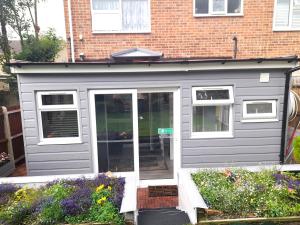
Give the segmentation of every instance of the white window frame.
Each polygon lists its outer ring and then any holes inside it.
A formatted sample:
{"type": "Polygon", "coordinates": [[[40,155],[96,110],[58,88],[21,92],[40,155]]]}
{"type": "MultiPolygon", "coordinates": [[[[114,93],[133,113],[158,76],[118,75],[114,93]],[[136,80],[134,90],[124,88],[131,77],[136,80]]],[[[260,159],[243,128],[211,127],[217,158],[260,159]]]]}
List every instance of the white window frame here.
{"type": "Polygon", "coordinates": [[[289,17],[289,25],[287,26],[276,26],[275,21],[276,21],[277,7],[277,0],[274,0],[274,5],[273,22],[273,31],[300,31],[300,27],[298,28],[293,28],[292,25],[293,8],[293,1],[295,0],[290,0],[289,17]]]}
{"type": "Polygon", "coordinates": [[[211,17],[228,16],[242,16],[244,15],[243,10],[244,12],[244,0],[241,0],[241,12],[239,13],[228,13],[228,0],[224,0],[225,7],[224,8],[225,11],[219,12],[213,12],[213,0],[209,0],[209,6],[208,13],[204,14],[202,14],[196,13],[196,0],[193,0],[193,16],[196,17],[211,17]]]}
{"type": "Polygon", "coordinates": [[[92,33],[96,34],[98,33],[102,34],[100,33],[151,33],[151,0],[146,0],[148,1],[149,19],[149,29],[137,31],[124,31],[122,27],[122,0],[119,0],[120,7],[119,10],[94,10],[93,7],[93,0],[90,0],[90,4],[92,21],[92,33]],[[94,13],[109,13],[116,12],[119,11],[121,23],[121,29],[119,30],[98,30],[94,29],[94,23],[96,23],[95,19],[94,18],[94,13]]]}
{"type": "Polygon", "coordinates": [[[66,144],[81,143],[81,134],[80,117],[79,112],[77,92],[75,91],[38,91],[36,94],[37,102],[38,124],[40,138],[40,142],[39,145],[58,144],[66,144]],[[60,111],[74,111],[76,110],[77,112],[77,117],[78,133],[78,137],[66,137],[48,138],[44,138],[43,129],[42,118],[41,114],[43,113],[41,112],[60,111]],[[73,104],[49,105],[43,105],[42,102],[42,96],[44,95],[72,95],[73,97],[73,104]]]}
{"type": "Polygon", "coordinates": [[[243,122],[271,122],[275,120],[276,122],[277,118],[277,100],[244,100],[242,104],[243,104],[243,122]],[[264,113],[252,114],[248,114],[247,109],[247,105],[252,104],[256,104],[259,103],[271,103],[272,105],[272,113],[264,113]]]}
{"type": "Polygon", "coordinates": [[[214,86],[210,87],[192,87],[192,105],[191,132],[191,138],[233,138],[233,109],[234,99],[233,90],[233,86],[214,86]],[[223,131],[203,132],[194,132],[193,129],[193,107],[196,106],[224,106],[226,105],[230,106],[229,111],[229,130],[227,131],[223,131]],[[229,99],[227,100],[197,100],[196,97],[196,91],[198,91],[199,90],[228,90],[229,92],[229,99]]]}

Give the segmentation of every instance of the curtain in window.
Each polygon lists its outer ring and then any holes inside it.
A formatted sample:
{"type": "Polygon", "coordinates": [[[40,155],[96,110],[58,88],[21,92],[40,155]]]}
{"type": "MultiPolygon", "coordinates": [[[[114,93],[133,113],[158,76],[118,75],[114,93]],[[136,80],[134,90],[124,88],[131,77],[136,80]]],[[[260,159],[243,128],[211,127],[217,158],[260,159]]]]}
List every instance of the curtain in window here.
{"type": "Polygon", "coordinates": [[[293,3],[293,8],[292,23],[292,27],[295,28],[299,28],[300,26],[300,1],[298,0],[294,0],[293,3]]]}
{"type": "Polygon", "coordinates": [[[122,20],[123,30],[126,31],[140,31],[149,30],[150,28],[150,23],[149,19],[150,17],[149,13],[148,0],[122,0],[122,20]]]}
{"type": "Polygon", "coordinates": [[[94,0],[92,1],[93,5],[93,10],[118,10],[119,8],[119,0],[94,0]]]}
{"type": "Polygon", "coordinates": [[[284,27],[289,26],[289,22],[290,4],[290,0],[277,0],[276,18],[275,19],[275,26],[280,27],[284,27]]]}

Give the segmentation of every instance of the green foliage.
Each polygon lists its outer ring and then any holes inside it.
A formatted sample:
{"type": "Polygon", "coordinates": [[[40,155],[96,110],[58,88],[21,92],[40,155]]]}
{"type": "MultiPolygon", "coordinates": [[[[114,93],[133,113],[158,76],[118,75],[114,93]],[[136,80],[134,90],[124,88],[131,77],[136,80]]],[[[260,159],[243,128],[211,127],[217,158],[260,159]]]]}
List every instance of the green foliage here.
{"type": "Polygon", "coordinates": [[[268,217],[295,216],[300,214],[300,202],[291,198],[291,192],[287,185],[284,183],[277,184],[274,175],[274,171],[267,170],[255,173],[244,170],[226,171],[223,173],[210,170],[205,170],[192,175],[194,181],[199,189],[201,194],[207,203],[209,207],[223,212],[223,217],[227,218],[256,216],[257,217],[268,217]]]}
{"type": "Polygon", "coordinates": [[[294,153],[294,158],[297,163],[300,163],[300,136],[299,136],[295,137],[295,138],[293,142],[294,151],[293,155],[294,153]]]}
{"type": "Polygon", "coordinates": [[[15,55],[15,59],[20,60],[36,62],[50,62],[54,61],[59,52],[63,49],[63,40],[57,37],[52,29],[50,29],[47,33],[43,35],[38,39],[32,35],[29,35],[25,41],[23,49],[19,54],[15,55]]]}

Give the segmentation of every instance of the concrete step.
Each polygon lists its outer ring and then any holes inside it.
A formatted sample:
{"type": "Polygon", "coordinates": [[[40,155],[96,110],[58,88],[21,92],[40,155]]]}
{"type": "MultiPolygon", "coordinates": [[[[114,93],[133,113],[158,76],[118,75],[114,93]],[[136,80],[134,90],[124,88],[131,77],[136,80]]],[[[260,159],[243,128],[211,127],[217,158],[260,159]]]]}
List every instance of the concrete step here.
{"type": "Polygon", "coordinates": [[[138,219],[138,225],[185,225],[190,223],[188,216],[185,212],[178,210],[175,208],[163,208],[161,209],[153,209],[139,210],[138,219]]]}

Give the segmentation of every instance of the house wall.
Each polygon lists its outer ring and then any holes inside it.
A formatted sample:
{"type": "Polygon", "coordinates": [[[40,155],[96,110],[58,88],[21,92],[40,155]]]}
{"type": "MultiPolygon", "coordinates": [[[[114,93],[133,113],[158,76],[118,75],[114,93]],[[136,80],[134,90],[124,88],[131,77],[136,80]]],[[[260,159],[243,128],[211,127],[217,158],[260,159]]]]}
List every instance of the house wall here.
{"type": "MultiPolygon", "coordinates": [[[[151,0],[151,33],[141,34],[98,34],[92,33],[92,22],[91,15],[90,0],[71,0],[72,6],[72,16],[75,50],[75,57],[78,59],[81,52],[85,53],[86,59],[91,60],[109,58],[112,53],[125,49],[136,47],[147,48],[155,51],[159,51],[163,52],[165,57],[169,58],[208,57],[233,57],[233,43],[232,39],[235,35],[238,39],[238,58],[247,58],[270,57],[292,55],[299,55],[300,51],[300,44],[299,31],[295,31],[273,32],[273,22],[274,0],[244,0],[244,16],[198,17],[193,17],[193,0],[151,0]],[[83,36],[83,41],[78,40],[81,33],[83,36]]],[[[67,7],[68,0],[64,0],[65,15],[67,32],[67,36],[69,36],[69,21],[67,7]]]]}
{"type": "Polygon", "coordinates": [[[88,90],[94,89],[160,87],[179,87],[181,94],[181,167],[202,167],[251,165],[279,163],[281,133],[285,77],[283,70],[249,70],[237,71],[233,71],[197,72],[186,72],[130,74],[69,74],[59,75],[51,74],[19,75],[19,87],[21,99],[26,150],[26,156],[29,175],[48,175],[74,173],[85,173],[92,172],[92,155],[91,142],[90,117],[88,94],[88,90]],[[77,90],[79,98],[80,120],[83,142],[79,144],[51,145],[38,145],[39,139],[35,94],[39,90],[77,90]],[[233,85],[234,89],[235,102],[233,107],[234,133],[234,138],[195,139],[191,139],[192,91],[192,86],[216,86],[233,85]],[[241,123],[242,99],[278,99],[278,115],[279,121],[263,123],[241,123]],[[270,72],[270,83],[259,83],[260,72],[270,72]]]}

